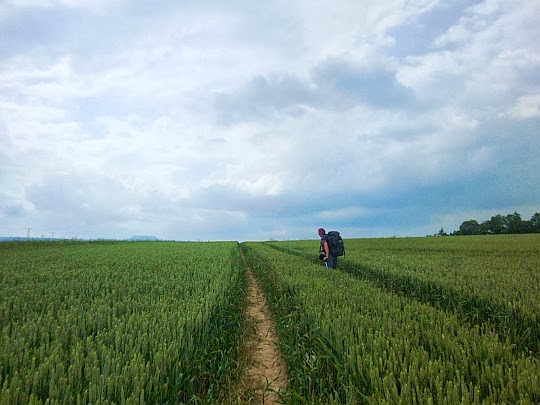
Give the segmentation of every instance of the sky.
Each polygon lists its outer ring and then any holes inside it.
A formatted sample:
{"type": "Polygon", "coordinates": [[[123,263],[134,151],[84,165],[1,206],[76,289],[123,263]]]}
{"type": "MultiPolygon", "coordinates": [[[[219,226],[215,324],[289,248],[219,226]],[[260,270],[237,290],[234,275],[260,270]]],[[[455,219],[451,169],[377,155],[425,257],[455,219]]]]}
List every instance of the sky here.
{"type": "Polygon", "coordinates": [[[317,239],[317,227],[339,230],[344,238],[421,236],[457,230],[462,222],[472,219],[482,222],[494,215],[518,212],[525,221],[540,210],[540,4],[539,0],[310,0],[270,0],[262,2],[203,0],[1,0],[0,5],[0,236],[125,239],[135,235],[153,235],[165,240],[262,240],[317,239]]]}

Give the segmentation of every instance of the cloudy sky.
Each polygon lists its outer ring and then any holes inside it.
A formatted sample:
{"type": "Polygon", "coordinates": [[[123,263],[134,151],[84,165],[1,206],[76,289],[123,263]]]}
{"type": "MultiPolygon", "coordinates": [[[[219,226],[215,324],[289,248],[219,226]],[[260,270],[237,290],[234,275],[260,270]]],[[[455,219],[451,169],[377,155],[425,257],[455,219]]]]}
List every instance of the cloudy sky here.
{"type": "Polygon", "coordinates": [[[491,215],[518,212],[527,220],[540,209],[540,1],[536,0],[298,0],[241,1],[113,0],[1,0],[0,5],[0,236],[27,236],[42,236],[121,239],[140,234],[175,240],[224,240],[315,239],[318,226],[340,230],[345,237],[422,236],[444,229],[451,232],[467,219],[488,220],[491,215]]]}

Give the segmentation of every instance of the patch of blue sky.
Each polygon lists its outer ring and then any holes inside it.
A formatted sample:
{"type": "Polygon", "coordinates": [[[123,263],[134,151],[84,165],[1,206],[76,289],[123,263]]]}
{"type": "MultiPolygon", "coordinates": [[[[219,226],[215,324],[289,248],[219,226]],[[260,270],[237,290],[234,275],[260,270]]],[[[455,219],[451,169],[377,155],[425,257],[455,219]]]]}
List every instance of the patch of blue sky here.
{"type": "Polygon", "coordinates": [[[405,23],[391,29],[386,33],[394,39],[394,44],[389,48],[389,52],[393,57],[402,58],[423,55],[434,50],[434,46],[435,40],[458,22],[467,8],[481,1],[457,0],[456,1],[442,2],[431,10],[423,14],[417,15],[411,18],[405,23]]]}

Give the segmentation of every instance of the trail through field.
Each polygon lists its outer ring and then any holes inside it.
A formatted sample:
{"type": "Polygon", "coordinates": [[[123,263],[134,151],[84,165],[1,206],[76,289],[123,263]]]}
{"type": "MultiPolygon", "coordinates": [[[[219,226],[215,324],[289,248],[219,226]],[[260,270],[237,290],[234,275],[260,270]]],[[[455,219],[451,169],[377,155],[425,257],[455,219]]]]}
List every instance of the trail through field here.
{"type": "Polygon", "coordinates": [[[248,327],[252,329],[248,335],[246,344],[247,360],[247,369],[243,381],[243,403],[280,404],[278,393],[286,388],[287,380],[287,371],[277,345],[277,336],[275,326],[263,292],[250,267],[246,264],[248,291],[248,300],[246,310],[246,319],[248,327]]]}

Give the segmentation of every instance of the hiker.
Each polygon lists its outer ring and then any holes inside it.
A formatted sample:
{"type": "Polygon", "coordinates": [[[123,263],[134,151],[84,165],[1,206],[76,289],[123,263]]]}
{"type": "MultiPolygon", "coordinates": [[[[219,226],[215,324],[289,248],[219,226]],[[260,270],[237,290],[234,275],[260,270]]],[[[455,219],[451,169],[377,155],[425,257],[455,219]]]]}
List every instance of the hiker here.
{"type": "Polygon", "coordinates": [[[328,240],[328,236],[323,228],[319,228],[318,231],[319,237],[321,238],[320,245],[320,249],[321,255],[318,257],[325,262],[326,268],[330,268],[335,269],[337,265],[337,256],[333,255],[330,249],[330,246],[328,240]]]}

